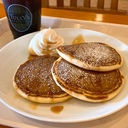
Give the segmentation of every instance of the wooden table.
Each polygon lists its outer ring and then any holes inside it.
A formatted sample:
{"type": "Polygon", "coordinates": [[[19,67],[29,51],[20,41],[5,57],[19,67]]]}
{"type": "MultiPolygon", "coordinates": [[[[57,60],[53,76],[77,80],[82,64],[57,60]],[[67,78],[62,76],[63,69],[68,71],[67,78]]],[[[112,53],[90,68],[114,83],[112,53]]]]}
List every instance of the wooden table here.
{"type": "MultiPolygon", "coordinates": [[[[66,18],[72,19],[85,20],[90,21],[105,22],[110,23],[123,24],[128,25],[128,16],[124,15],[120,15],[108,14],[100,14],[89,12],[74,11],[70,10],[62,10],[54,9],[46,8],[42,8],[41,11],[41,15],[53,17],[57,17],[66,18]]],[[[4,17],[6,16],[3,5],[1,3],[0,5],[0,18],[4,17]]],[[[0,125],[0,128],[7,128],[9,127],[5,126],[0,125]]]]}

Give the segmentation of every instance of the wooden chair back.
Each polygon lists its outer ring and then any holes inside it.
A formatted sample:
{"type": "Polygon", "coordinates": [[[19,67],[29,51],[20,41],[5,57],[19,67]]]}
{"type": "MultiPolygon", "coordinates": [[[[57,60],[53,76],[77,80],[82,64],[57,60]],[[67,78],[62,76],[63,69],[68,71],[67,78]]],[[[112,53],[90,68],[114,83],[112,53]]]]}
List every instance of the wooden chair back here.
{"type": "Polygon", "coordinates": [[[111,7],[106,9],[104,6],[105,0],[97,0],[97,6],[95,7],[91,7],[91,0],[83,0],[83,6],[78,6],[77,4],[79,0],[70,0],[70,4],[69,6],[65,6],[64,4],[64,0],[56,0],[56,5],[52,6],[54,5],[51,6],[50,4],[50,0],[42,0],[42,7],[49,8],[64,9],[74,10],[85,11],[93,12],[106,13],[118,14],[122,14],[126,15],[127,13],[127,11],[125,10],[119,10],[118,7],[119,0],[111,0],[110,6],[111,7]]]}

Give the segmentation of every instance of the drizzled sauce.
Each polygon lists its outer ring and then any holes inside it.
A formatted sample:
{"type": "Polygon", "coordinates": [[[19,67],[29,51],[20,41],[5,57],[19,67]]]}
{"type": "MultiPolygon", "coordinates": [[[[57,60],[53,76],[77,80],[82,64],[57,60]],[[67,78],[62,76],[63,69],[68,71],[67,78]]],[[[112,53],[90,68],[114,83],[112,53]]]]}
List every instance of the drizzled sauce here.
{"type": "Polygon", "coordinates": [[[32,110],[36,110],[38,106],[38,103],[32,102],[28,105],[32,110]]]}
{"type": "Polygon", "coordinates": [[[53,106],[52,108],[51,106],[51,111],[56,114],[58,114],[65,108],[62,106],[53,106]]]}
{"type": "Polygon", "coordinates": [[[82,35],[80,34],[73,40],[72,44],[80,44],[85,42],[85,41],[82,35]]]}
{"type": "Polygon", "coordinates": [[[28,60],[32,59],[37,56],[35,55],[29,55],[28,58],[28,60]]]}
{"type": "Polygon", "coordinates": [[[18,93],[14,95],[14,98],[17,99],[21,97],[18,93]]]}
{"type": "MultiPolygon", "coordinates": [[[[36,110],[38,106],[38,103],[32,102],[31,101],[28,105],[28,107],[32,109],[32,110],[36,110]]],[[[16,99],[20,98],[22,97],[18,94],[15,94],[14,97],[16,99]]]]}

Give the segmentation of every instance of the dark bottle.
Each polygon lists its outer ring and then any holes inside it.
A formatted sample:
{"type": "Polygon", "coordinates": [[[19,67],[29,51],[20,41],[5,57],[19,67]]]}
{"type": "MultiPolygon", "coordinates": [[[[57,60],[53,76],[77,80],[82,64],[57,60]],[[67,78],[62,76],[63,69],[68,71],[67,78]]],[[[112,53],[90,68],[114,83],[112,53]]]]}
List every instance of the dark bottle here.
{"type": "Polygon", "coordinates": [[[15,39],[16,38],[17,38],[23,35],[33,32],[38,31],[40,30],[41,22],[41,0],[3,0],[4,7],[6,12],[6,14],[8,18],[10,28],[15,39]]]}

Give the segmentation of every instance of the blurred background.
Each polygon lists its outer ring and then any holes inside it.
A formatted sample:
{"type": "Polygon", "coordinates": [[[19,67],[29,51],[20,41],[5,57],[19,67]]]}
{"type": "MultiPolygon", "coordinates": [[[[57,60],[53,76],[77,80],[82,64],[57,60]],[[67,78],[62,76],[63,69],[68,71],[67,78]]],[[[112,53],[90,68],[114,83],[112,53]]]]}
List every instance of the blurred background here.
{"type": "MultiPolygon", "coordinates": [[[[126,10],[128,13],[128,0],[119,0],[118,5],[118,9],[121,10],[126,10]]],[[[105,0],[104,4],[104,8],[109,9],[111,0],[105,0]]],[[[91,0],[91,7],[94,7],[95,8],[97,4],[97,0],[91,0]]],[[[52,6],[56,5],[56,0],[48,0],[50,1],[50,5],[54,5],[52,6]]],[[[65,0],[64,5],[67,6],[70,4],[70,0],[65,0]]],[[[80,6],[82,6],[83,0],[78,0],[78,1],[77,5],[80,6]]],[[[0,0],[0,3],[2,3],[2,0],[0,0]]]]}

